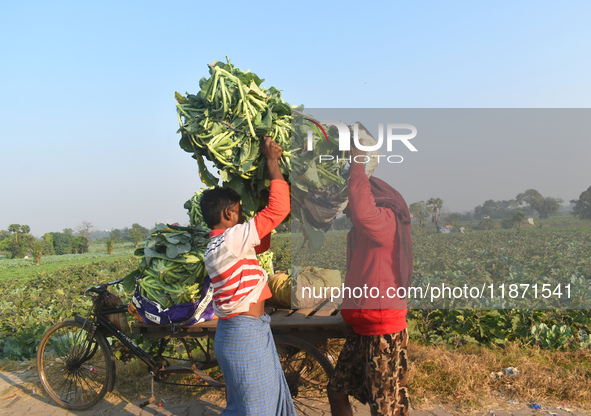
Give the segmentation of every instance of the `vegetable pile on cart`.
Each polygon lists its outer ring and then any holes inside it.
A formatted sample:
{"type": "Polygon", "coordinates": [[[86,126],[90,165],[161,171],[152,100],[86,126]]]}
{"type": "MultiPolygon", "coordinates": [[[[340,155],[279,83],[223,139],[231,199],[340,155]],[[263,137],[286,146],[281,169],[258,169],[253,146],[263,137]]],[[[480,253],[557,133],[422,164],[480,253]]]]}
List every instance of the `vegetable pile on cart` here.
{"type": "MultiPolygon", "coordinates": [[[[258,208],[266,205],[270,185],[261,153],[260,147],[263,136],[270,136],[284,149],[280,166],[286,179],[291,182],[292,214],[305,225],[309,224],[318,229],[326,229],[346,204],[346,177],[348,170],[347,153],[338,149],[338,130],[334,127],[324,129],[319,123],[303,113],[303,107],[292,107],[282,99],[280,91],[274,87],[266,88],[262,86],[263,80],[253,72],[240,70],[231,64],[215,61],[209,68],[210,77],[201,79],[199,83],[200,91],[194,94],[175,93],[181,137],[180,147],[187,152],[197,161],[202,182],[208,186],[218,185],[218,177],[208,167],[206,160],[212,163],[224,187],[233,188],[241,197],[246,217],[250,218],[258,208]],[[322,219],[315,217],[311,206],[330,208],[328,214],[322,219]],[[311,128],[318,132],[313,138],[313,151],[308,150],[308,132],[311,128]],[[332,155],[333,159],[327,158],[320,164],[318,160],[320,155],[332,155]],[[302,208],[309,214],[304,216],[302,208]]],[[[375,143],[367,131],[360,125],[359,134],[362,139],[375,143]]],[[[313,230],[307,226],[303,233],[308,234],[313,230]]]]}
{"type": "Polygon", "coordinates": [[[200,92],[183,96],[176,92],[177,106],[181,136],[180,147],[193,155],[199,165],[201,181],[210,187],[218,184],[218,179],[207,169],[204,158],[214,164],[224,185],[234,189],[241,195],[244,210],[251,215],[261,206],[266,203],[264,195],[269,186],[265,173],[266,165],[262,162],[260,147],[263,136],[271,136],[284,150],[281,166],[283,174],[289,177],[291,166],[290,142],[291,122],[291,107],[281,99],[280,93],[276,88],[261,89],[262,80],[255,73],[242,71],[229,64],[217,62],[210,66],[211,77],[200,81],[200,92]]]}
{"type": "MultiPolygon", "coordinates": [[[[266,88],[262,86],[263,80],[253,72],[240,70],[228,62],[215,62],[209,66],[209,77],[200,79],[197,93],[175,94],[181,136],[180,147],[191,154],[198,164],[201,181],[208,187],[220,185],[234,189],[240,196],[245,217],[250,219],[259,208],[267,205],[270,183],[261,151],[262,137],[271,136],[283,149],[280,167],[287,181],[291,182],[292,213],[303,225],[303,231],[312,248],[321,246],[323,231],[344,208],[347,202],[346,177],[348,170],[345,153],[338,151],[337,129],[323,129],[324,137],[314,137],[314,152],[307,150],[308,130],[312,128],[318,132],[319,123],[302,113],[303,107],[293,108],[281,98],[281,92],[275,87],[266,88]],[[340,156],[332,162],[316,163],[320,154],[340,156]]],[[[203,264],[203,256],[207,243],[208,230],[203,221],[199,204],[201,190],[185,203],[185,208],[189,211],[190,227],[176,227],[160,225],[154,230],[145,247],[135,253],[140,256],[139,283],[143,295],[165,307],[189,301],[196,301],[202,296],[203,282],[206,273],[203,264]]],[[[272,252],[260,260],[272,274],[272,252]]]]}

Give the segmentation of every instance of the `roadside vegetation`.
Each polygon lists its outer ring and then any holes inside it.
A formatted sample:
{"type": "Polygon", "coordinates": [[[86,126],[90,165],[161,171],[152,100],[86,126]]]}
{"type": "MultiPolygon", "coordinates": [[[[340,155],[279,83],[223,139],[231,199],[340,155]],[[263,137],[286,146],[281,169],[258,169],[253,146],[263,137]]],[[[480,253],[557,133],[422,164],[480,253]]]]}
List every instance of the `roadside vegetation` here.
{"type": "MultiPolygon", "coordinates": [[[[489,309],[427,310],[409,310],[409,327],[411,335],[410,387],[415,406],[427,406],[437,403],[470,409],[495,401],[544,401],[591,407],[591,346],[588,336],[591,332],[591,314],[585,309],[563,310],[489,309]],[[519,372],[513,375],[503,374],[505,368],[516,368],[519,372]]],[[[123,277],[137,267],[137,260],[133,255],[134,243],[118,244],[109,256],[104,241],[90,245],[89,252],[82,255],[46,256],[39,267],[32,259],[0,260],[0,310],[1,322],[0,343],[1,367],[10,369],[15,361],[28,361],[33,359],[38,341],[47,327],[76,313],[85,313],[90,304],[81,294],[86,287],[123,277]]],[[[432,229],[414,231],[415,271],[424,275],[446,271],[463,277],[494,272],[499,275],[516,272],[553,276],[566,272],[579,275],[586,279],[591,279],[591,227],[574,227],[570,226],[486,231],[471,231],[467,233],[438,234],[432,229]]],[[[304,238],[299,234],[279,234],[274,237],[271,250],[275,253],[275,270],[283,270],[289,267],[294,254],[322,267],[339,268],[344,275],[346,232],[328,232],[324,248],[315,254],[300,249],[304,238]]],[[[122,367],[117,389],[123,389],[136,376],[133,368],[121,363],[122,367]]],[[[200,392],[184,392],[183,397],[189,398],[200,392]]],[[[121,289],[119,293],[125,300],[130,298],[121,289]]]]}
{"type": "MultiPolygon", "coordinates": [[[[427,408],[435,404],[446,404],[468,411],[493,402],[543,402],[591,408],[591,313],[585,305],[589,297],[582,296],[570,309],[537,303],[535,308],[513,307],[509,304],[481,309],[459,308],[438,309],[421,307],[409,308],[410,356],[410,388],[414,406],[427,408]]],[[[443,278],[454,285],[469,282],[531,281],[548,282],[569,281],[586,284],[591,278],[591,187],[575,200],[572,212],[557,210],[557,198],[543,197],[530,189],[511,201],[487,201],[472,213],[446,213],[441,198],[435,198],[410,205],[413,212],[414,285],[443,278]]],[[[138,260],[132,253],[149,231],[137,224],[123,230],[113,230],[91,239],[92,225],[82,223],[75,235],[72,229],[44,235],[41,241],[32,237],[28,226],[14,224],[0,234],[0,367],[8,372],[24,366],[33,368],[37,343],[46,329],[54,323],[86,312],[91,303],[81,295],[86,287],[121,278],[137,268],[138,260]],[[41,256],[34,254],[39,243],[45,248],[41,256]],[[82,250],[76,244],[84,242],[82,250]]],[[[344,279],[346,267],[346,241],[348,220],[340,215],[325,235],[322,250],[309,250],[296,218],[290,227],[282,224],[272,243],[275,271],[287,270],[294,265],[311,264],[320,267],[339,270],[344,279]]],[[[141,362],[119,362],[118,390],[124,395],[138,396],[129,388],[149,390],[148,380],[141,362]]],[[[332,355],[337,357],[340,340],[331,341],[332,355]]],[[[185,392],[179,398],[200,397],[204,392],[185,392]]],[[[121,288],[116,288],[117,294],[128,302],[130,295],[121,288]]]]}

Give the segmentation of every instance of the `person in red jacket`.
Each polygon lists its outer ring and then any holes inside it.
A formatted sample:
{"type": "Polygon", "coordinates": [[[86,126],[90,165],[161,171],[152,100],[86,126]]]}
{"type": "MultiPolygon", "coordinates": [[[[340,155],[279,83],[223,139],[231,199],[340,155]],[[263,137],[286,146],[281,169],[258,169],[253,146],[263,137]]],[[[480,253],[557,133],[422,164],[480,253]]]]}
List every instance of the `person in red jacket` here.
{"type": "Polygon", "coordinates": [[[342,315],[348,326],[348,334],[329,385],[328,394],[332,415],[353,415],[348,396],[353,396],[361,402],[369,404],[372,415],[408,415],[409,407],[407,364],[408,335],[406,317],[406,298],[396,298],[396,294],[403,294],[410,283],[412,276],[412,243],[410,233],[410,215],[406,202],[396,190],[380,179],[367,177],[362,161],[367,157],[353,146],[348,188],[349,204],[345,212],[352,221],[353,227],[347,238],[347,270],[344,287],[351,290],[343,296],[342,315]]]}

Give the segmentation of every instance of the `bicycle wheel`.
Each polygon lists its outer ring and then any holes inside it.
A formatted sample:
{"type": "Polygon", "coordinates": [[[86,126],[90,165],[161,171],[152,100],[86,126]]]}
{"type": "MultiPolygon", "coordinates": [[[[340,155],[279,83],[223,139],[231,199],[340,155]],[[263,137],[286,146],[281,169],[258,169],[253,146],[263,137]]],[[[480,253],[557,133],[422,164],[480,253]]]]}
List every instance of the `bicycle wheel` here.
{"type": "Polygon", "coordinates": [[[327,394],[327,386],[334,369],[329,359],[314,345],[302,339],[287,335],[275,335],[275,342],[280,361],[297,411],[303,415],[330,415],[327,394]]]}
{"type": "Polygon", "coordinates": [[[42,384],[48,395],[62,407],[75,410],[84,410],[93,406],[103,398],[114,381],[114,364],[109,347],[103,335],[97,332],[91,337],[89,331],[81,323],[71,320],[67,320],[56,324],[49,329],[42,338],[38,348],[37,357],[37,371],[42,384]]]}

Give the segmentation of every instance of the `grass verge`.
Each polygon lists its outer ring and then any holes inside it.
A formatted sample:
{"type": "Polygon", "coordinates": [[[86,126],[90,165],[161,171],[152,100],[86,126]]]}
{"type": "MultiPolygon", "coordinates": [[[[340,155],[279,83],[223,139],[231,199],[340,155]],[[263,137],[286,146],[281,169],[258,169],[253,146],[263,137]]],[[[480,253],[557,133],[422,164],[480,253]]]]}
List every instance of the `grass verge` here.
{"type": "MultiPolygon", "coordinates": [[[[591,351],[551,351],[529,346],[525,347],[513,344],[503,348],[491,348],[475,345],[456,348],[411,343],[409,347],[409,370],[410,376],[409,387],[412,407],[416,409],[431,409],[440,405],[455,409],[459,413],[469,413],[495,408],[511,407],[510,402],[518,402],[524,406],[534,403],[557,407],[567,403],[569,407],[591,410],[591,351]],[[494,375],[509,367],[518,368],[519,375],[494,375]]],[[[136,403],[150,397],[150,377],[144,364],[138,360],[117,363],[117,379],[114,393],[122,399],[136,403]]],[[[167,401],[184,402],[200,399],[220,406],[224,406],[224,391],[204,388],[191,388],[155,383],[156,396],[167,401]]],[[[35,371],[35,361],[19,362],[2,360],[0,364],[0,370],[10,372],[28,369],[35,371]]]]}
{"type": "Polygon", "coordinates": [[[413,405],[418,408],[429,408],[435,405],[443,404],[467,411],[484,408],[493,404],[504,404],[510,401],[527,404],[532,403],[543,403],[547,405],[560,405],[565,403],[581,408],[591,408],[591,351],[557,351],[543,350],[537,347],[525,347],[513,344],[503,348],[489,348],[476,345],[454,348],[438,346],[427,346],[411,343],[409,348],[410,368],[410,377],[409,388],[413,405]],[[502,374],[504,369],[510,367],[518,369],[519,373],[514,375],[502,374]]]}

